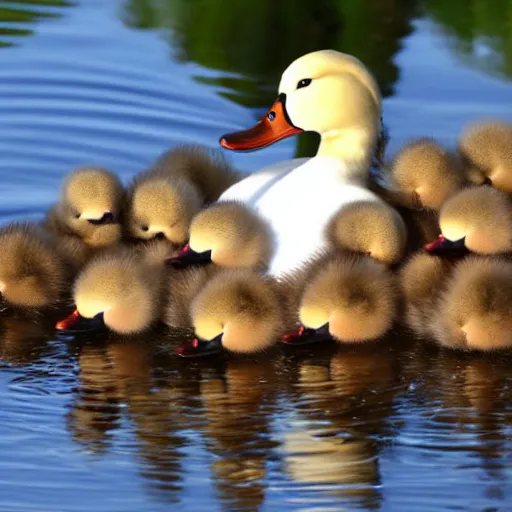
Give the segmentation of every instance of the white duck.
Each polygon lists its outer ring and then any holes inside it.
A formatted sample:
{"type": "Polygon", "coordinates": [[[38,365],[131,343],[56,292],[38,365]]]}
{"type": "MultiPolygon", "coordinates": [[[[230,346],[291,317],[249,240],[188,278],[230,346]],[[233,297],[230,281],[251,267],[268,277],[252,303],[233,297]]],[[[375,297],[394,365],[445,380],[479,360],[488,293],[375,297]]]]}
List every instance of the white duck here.
{"type": "Polygon", "coordinates": [[[316,156],[309,159],[294,159],[270,166],[233,185],[220,196],[220,201],[240,201],[253,208],[269,223],[274,234],[275,246],[268,273],[275,278],[294,270],[328,245],[324,230],[332,216],[344,206],[359,201],[373,201],[382,203],[381,199],[367,189],[366,185],[370,164],[381,128],[381,100],[377,83],[361,62],[352,56],[331,50],[323,50],[304,55],[292,63],[282,75],[277,100],[261,121],[252,129],[222,136],[220,143],[225,149],[246,150],[258,149],[302,131],[315,131],[321,135],[321,143],[316,156]]]}
{"type": "MultiPolygon", "coordinates": [[[[316,255],[329,249],[327,228],[332,218],[344,207],[359,202],[374,203],[388,207],[381,199],[367,188],[368,174],[381,129],[381,100],[378,87],[373,77],[360,61],[349,55],[331,50],[323,50],[302,56],[291,64],[283,74],[277,100],[261,121],[253,129],[225,135],[219,141],[224,148],[235,150],[250,150],[262,148],[284,138],[303,131],[317,131],[321,136],[321,143],[316,156],[309,159],[294,159],[268,167],[231,186],[219,198],[219,202],[234,201],[256,212],[269,226],[273,246],[267,274],[279,280],[293,273],[315,259],[316,255]]],[[[202,247],[203,252],[197,255],[208,253],[208,247],[202,247]]]]}

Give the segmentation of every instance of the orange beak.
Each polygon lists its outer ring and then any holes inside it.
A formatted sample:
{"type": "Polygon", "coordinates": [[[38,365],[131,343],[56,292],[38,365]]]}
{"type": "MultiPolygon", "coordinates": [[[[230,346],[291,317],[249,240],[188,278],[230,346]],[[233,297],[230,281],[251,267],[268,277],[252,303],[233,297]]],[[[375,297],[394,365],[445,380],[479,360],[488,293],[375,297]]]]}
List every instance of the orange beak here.
{"type": "Polygon", "coordinates": [[[287,137],[305,131],[294,126],[288,116],[285,107],[285,95],[281,94],[263,118],[252,128],[242,131],[223,135],[220,140],[220,145],[227,149],[234,150],[254,150],[263,148],[287,137]]]}

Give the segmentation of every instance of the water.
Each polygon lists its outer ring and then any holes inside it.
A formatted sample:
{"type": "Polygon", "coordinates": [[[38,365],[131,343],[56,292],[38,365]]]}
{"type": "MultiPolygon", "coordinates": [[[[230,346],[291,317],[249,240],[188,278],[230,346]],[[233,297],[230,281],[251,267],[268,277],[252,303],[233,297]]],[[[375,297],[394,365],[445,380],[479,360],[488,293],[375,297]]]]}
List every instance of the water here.
{"type": "MultiPolygon", "coordinates": [[[[298,510],[319,512],[347,510],[422,511],[458,510],[503,511],[512,509],[512,357],[461,355],[415,344],[394,332],[381,344],[358,350],[329,347],[297,353],[278,351],[258,360],[228,358],[199,363],[179,360],[172,355],[176,340],[158,335],[125,341],[118,339],[58,340],[48,328],[5,317],[0,322],[0,512],[40,512],[206,510],[298,510]]],[[[222,133],[251,125],[273,100],[279,75],[290,61],[309,50],[331,47],[356,54],[374,71],[385,96],[384,117],[391,133],[391,153],[411,136],[430,134],[451,145],[464,123],[479,117],[499,117],[512,122],[512,5],[509,0],[385,1],[317,0],[313,2],[228,0],[60,0],[34,1],[0,2],[0,218],[3,223],[16,218],[39,217],[54,198],[62,175],[77,164],[90,163],[115,169],[126,180],[174,143],[192,141],[214,146],[222,133]]],[[[247,172],[292,156],[313,154],[317,143],[316,137],[303,136],[251,154],[233,155],[235,163],[247,172]]]]}

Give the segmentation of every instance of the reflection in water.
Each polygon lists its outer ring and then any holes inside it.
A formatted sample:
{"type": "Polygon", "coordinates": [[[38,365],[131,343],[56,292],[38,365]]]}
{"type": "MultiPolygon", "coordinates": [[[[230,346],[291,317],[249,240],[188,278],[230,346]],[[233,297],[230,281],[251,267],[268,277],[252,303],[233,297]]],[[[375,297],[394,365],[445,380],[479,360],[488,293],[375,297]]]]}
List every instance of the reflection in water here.
{"type": "Polygon", "coordinates": [[[387,420],[392,410],[394,396],[400,388],[397,384],[396,356],[385,347],[381,347],[377,350],[352,352],[341,350],[326,358],[307,359],[300,363],[297,371],[296,396],[297,411],[306,422],[306,428],[286,433],[284,444],[286,470],[294,481],[301,484],[324,484],[319,489],[361,508],[370,509],[379,509],[382,498],[380,485],[381,481],[378,459],[385,440],[393,434],[387,420]]]}
{"type": "Polygon", "coordinates": [[[0,360],[5,363],[18,366],[28,364],[37,359],[46,346],[49,337],[48,330],[48,326],[37,322],[27,322],[27,319],[12,317],[4,317],[0,319],[0,360]]]}
{"type": "Polygon", "coordinates": [[[17,36],[28,36],[34,34],[33,25],[40,20],[51,18],[57,18],[61,16],[61,8],[74,5],[74,2],[65,0],[15,0],[7,6],[0,6],[0,47],[7,47],[17,45],[17,36]],[[9,23],[11,26],[3,26],[2,23],[9,23]]]}
{"type": "Polygon", "coordinates": [[[208,450],[215,456],[211,466],[213,477],[220,501],[226,510],[256,510],[263,504],[265,497],[267,460],[277,444],[270,437],[269,422],[275,410],[274,399],[279,389],[274,366],[269,362],[228,361],[225,371],[206,372],[201,381],[201,394],[207,422],[204,429],[204,433],[208,450]]]}
{"type": "MultiPolygon", "coordinates": [[[[475,485],[484,487],[481,493],[498,505],[505,500],[509,491],[512,407],[511,367],[512,361],[510,356],[480,356],[473,354],[463,355],[449,351],[418,351],[413,359],[408,360],[406,373],[419,384],[409,405],[412,413],[412,402],[418,402],[421,421],[416,424],[412,433],[408,433],[408,445],[412,445],[429,464],[439,464],[439,459],[444,458],[450,459],[450,468],[470,474],[474,472],[479,475],[478,484],[472,479],[475,485]]],[[[420,488],[416,482],[416,492],[420,488]]]]}
{"type": "MultiPolygon", "coordinates": [[[[328,48],[337,49],[354,55],[362,60],[373,72],[384,96],[390,95],[399,76],[393,57],[400,48],[400,40],[411,32],[411,19],[415,12],[416,0],[363,0],[356,2],[349,0],[318,0],[309,2],[262,0],[239,0],[235,2],[222,0],[126,0],[124,19],[127,25],[143,29],[161,27],[171,29],[169,36],[177,57],[183,61],[193,61],[207,68],[230,73],[219,77],[196,77],[199,81],[216,86],[224,97],[247,107],[268,108],[275,99],[277,86],[281,73],[294,59],[308,52],[328,48]]],[[[311,134],[302,134],[297,139],[297,157],[315,154],[319,137],[311,134]]]]}
{"type": "Polygon", "coordinates": [[[437,22],[448,37],[448,43],[455,52],[466,64],[470,64],[487,73],[504,75],[510,78],[512,77],[512,2],[508,0],[489,1],[485,0],[425,0],[425,7],[427,14],[437,22]]]}

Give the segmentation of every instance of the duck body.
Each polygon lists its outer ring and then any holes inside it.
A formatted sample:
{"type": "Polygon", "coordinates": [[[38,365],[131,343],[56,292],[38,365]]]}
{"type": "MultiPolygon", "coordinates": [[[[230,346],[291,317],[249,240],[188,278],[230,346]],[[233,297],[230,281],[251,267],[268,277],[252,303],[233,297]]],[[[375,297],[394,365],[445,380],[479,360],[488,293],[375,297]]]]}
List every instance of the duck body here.
{"type": "Polygon", "coordinates": [[[328,241],[325,235],[325,229],[335,213],[345,206],[360,201],[382,202],[380,198],[364,187],[365,175],[351,172],[350,166],[337,158],[325,156],[317,156],[310,159],[297,159],[296,166],[290,161],[264,169],[234,185],[221,196],[220,201],[237,200],[256,210],[271,228],[274,242],[273,255],[270,261],[268,273],[274,277],[279,277],[300,267],[317,253],[327,249],[328,241]],[[307,204],[310,197],[312,204],[307,204]]]}

